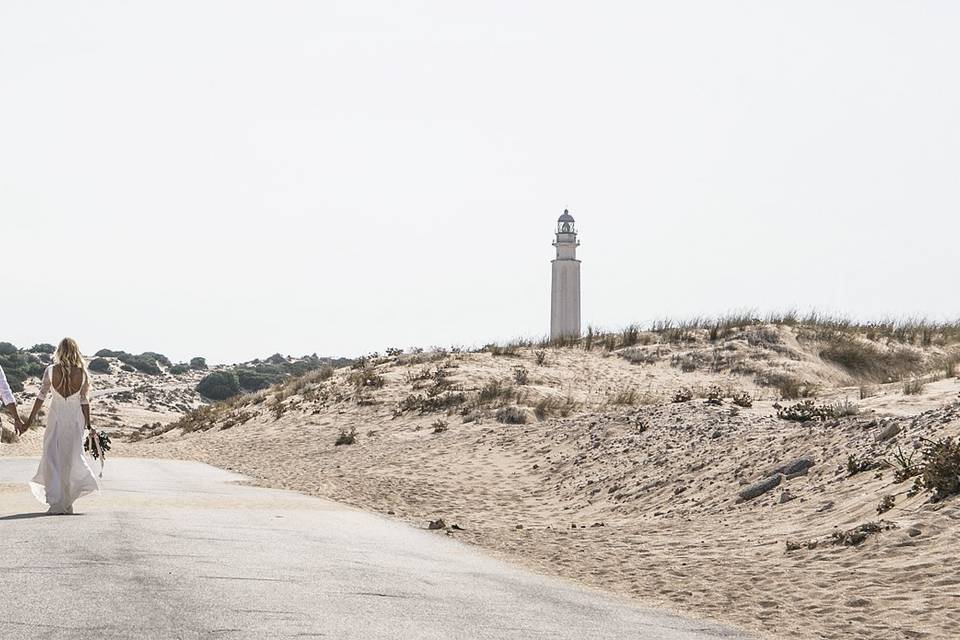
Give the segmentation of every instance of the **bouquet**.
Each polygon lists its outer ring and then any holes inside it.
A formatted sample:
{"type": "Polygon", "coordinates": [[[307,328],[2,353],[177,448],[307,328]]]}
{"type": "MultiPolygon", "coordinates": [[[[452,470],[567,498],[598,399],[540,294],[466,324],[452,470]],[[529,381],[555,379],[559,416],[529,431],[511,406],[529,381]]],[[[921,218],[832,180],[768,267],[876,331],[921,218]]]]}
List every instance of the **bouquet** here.
{"type": "Polygon", "coordinates": [[[103,470],[105,463],[106,453],[111,449],[111,440],[108,434],[104,431],[96,431],[91,428],[88,435],[84,443],[84,450],[89,452],[95,460],[99,459],[101,464],[100,477],[103,478],[103,470]]]}

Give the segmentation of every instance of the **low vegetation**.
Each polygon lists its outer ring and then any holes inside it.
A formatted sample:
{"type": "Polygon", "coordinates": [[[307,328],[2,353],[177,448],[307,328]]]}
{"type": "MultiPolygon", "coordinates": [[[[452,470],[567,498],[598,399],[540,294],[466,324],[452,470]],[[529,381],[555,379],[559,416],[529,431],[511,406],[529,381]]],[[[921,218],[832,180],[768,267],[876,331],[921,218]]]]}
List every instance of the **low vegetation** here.
{"type": "Polygon", "coordinates": [[[11,388],[16,392],[23,391],[23,383],[28,379],[41,377],[46,367],[45,363],[37,354],[20,350],[15,346],[4,341],[0,346],[0,365],[3,369],[11,388]]]}

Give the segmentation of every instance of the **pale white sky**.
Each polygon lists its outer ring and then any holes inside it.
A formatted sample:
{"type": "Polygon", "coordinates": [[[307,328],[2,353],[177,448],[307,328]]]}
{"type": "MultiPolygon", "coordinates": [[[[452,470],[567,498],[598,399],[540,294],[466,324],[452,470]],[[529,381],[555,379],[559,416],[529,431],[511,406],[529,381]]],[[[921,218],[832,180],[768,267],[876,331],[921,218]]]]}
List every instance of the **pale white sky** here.
{"type": "Polygon", "coordinates": [[[571,209],[581,227],[585,322],[606,326],[740,309],[816,308],[861,317],[920,314],[940,319],[960,317],[958,242],[960,235],[960,3],[948,1],[449,1],[166,0],[162,2],[0,0],[0,216],[5,276],[24,306],[5,311],[0,337],[22,345],[73,335],[89,353],[104,346],[231,362],[277,352],[346,355],[393,346],[468,344],[548,332],[552,229],[564,206],[571,209]]]}

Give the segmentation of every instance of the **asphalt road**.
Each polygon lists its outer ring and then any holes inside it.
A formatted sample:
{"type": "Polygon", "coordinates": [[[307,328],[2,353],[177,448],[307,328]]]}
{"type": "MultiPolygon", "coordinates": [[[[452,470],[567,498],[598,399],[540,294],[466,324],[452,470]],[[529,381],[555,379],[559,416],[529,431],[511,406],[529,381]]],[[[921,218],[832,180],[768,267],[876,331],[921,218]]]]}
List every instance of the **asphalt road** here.
{"type": "Polygon", "coordinates": [[[37,639],[245,639],[304,638],[418,640],[448,639],[695,640],[747,637],[731,629],[650,610],[559,580],[542,577],[488,557],[441,534],[424,531],[343,506],[291,492],[255,488],[236,483],[243,477],[201,464],[173,461],[112,459],[108,465],[103,492],[76,503],[80,516],[45,517],[23,483],[36,470],[36,460],[0,457],[0,637],[4,640],[37,639]]]}

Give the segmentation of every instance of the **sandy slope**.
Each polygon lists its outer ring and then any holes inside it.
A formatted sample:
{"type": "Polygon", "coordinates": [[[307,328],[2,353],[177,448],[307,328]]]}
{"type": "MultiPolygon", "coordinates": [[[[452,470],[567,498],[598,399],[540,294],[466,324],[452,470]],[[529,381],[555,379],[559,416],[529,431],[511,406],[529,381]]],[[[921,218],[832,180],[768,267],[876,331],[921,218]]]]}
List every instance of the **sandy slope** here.
{"type": "MultiPolygon", "coordinates": [[[[960,581],[956,577],[960,555],[955,545],[960,503],[926,504],[927,496],[905,497],[911,483],[895,485],[890,468],[847,477],[848,454],[883,460],[915,439],[960,431],[959,382],[947,379],[930,384],[923,396],[905,398],[900,384],[874,385],[858,416],[804,426],[775,418],[773,390],[757,388],[754,377],[707,369],[684,373],[669,361],[689,348],[661,347],[659,358],[637,366],[614,354],[551,349],[545,367],[535,365],[533,349],[523,350],[517,358],[465,353],[430,362],[391,361],[375,368],[386,380],[385,388],[365,390],[358,405],[343,372],[331,381],[303,389],[281,391],[282,405],[272,396],[231,412],[248,414],[246,423],[181,436],[178,430],[135,446],[139,455],[190,457],[250,473],[268,485],[303,490],[424,524],[438,517],[465,530],[452,534],[537,568],[689,612],[727,620],[783,638],[950,638],[959,619],[960,581]],[[411,393],[422,392],[431,382],[414,380],[427,368],[446,364],[454,387],[470,394],[492,379],[510,380],[517,365],[530,371],[520,404],[531,406],[544,396],[569,397],[581,404],[575,414],[512,426],[495,422],[492,407],[480,423],[463,423],[460,415],[393,413],[398,402],[411,393]],[[815,548],[787,552],[785,541],[825,540],[832,532],[879,519],[874,509],[886,494],[896,495],[897,505],[883,517],[897,526],[853,548],[821,543],[815,548]],[[737,492],[778,464],[809,455],[815,466],[754,501],[737,504],[737,492]],[[680,385],[702,390],[716,383],[729,395],[742,388],[766,398],[749,409],[706,405],[702,399],[676,405],[667,401],[680,385]],[[358,444],[334,447],[340,428],[357,428],[358,444]],[[636,407],[610,404],[623,389],[637,389],[636,407]],[[876,436],[896,422],[904,429],[897,437],[877,443],[876,436]],[[448,423],[447,431],[434,434],[432,426],[440,418],[448,423]]],[[[824,398],[860,397],[858,387],[840,387],[847,377],[785,335],[776,353],[758,355],[750,345],[742,345],[744,360],[795,372],[818,382],[824,398]]]]}
{"type": "Polygon", "coordinates": [[[207,430],[184,434],[178,429],[122,449],[132,455],[197,459],[254,476],[265,485],[295,489],[390,514],[423,525],[436,517],[464,529],[448,533],[530,566],[696,615],[711,616],[782,638],[950,638],[960,620],[960,550],[956,547],[960,502],[956,498],[933,506],[926,495],[906,497],[911,482],[895,484],[890,467],[847,476],[848,455],[884,461],[899,447],[909,451],[917,438],[960,434],[959,381],[950,378],[929,383],[921,396],[903,396],[901,383],[872,384],[857,416],[800,425],[775,417],[776,391],[756,384],[765,372],[789,372],[817,385],[820,401],[859,398],[860,390],[849,375],[817,357],[816,345],[800,344],[789,329],[760,340],[740,335],[722,344],[651,345],[639,348],[652,354],[635,364],[602,350],[549,349],[544,367],[536,365],[534,349],[522,349],[516,357],[495,357],[487,353],[408,356],[383,360],[373,370],[386,384],[354,389],[345,370],[330,380],[288,385],[223,409],[207,430]],[[529,371],[529,383],[516,388],[530,421],[523,425],[504,425],[494,420],[498,402],[469,413],[481,421],[465,423],[459,412],[396,412],[397,404],[412,393],[426,394],[443,366],[448,391],[472,397],[491,380],[511,381],[518,365],[529,371]],[[896,526],[852,548],[828,543],[830,533],[877,520],[876,507],[884,495],[895,495],[896,506],[881,517],[896,526]],[[737,493],[779,464],[807,456],[814,466],[754,500],[739,504],[737,493]],[[712,385],[722,386],[726,398],[721,406],[707,405],[701,397],[680,405],[669,402],[677,388],[690,387],[700,396],[712,385]],[[577,403],[572,415],[534,419],[531,408],[547,396],[577,403]],[[734,407],[728,397],[743,389],[762,399],[751,408],[734,407]],[[357,429],[357,445],[334,447],[339,431],[357,429]],[[788,552],[786,542],[814,541],[817,546],[788,552]],[[633,389],[632,405],[613,404],[633,389]],[[692,359],[697,365],[685,373],[680,361],[692,359]],[[433,433],[438,419],[447,423],[447,431],[433,433]],[[897,436],[877,440],[899,427],[897,436]]]}

